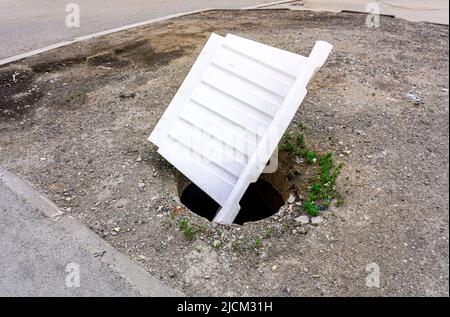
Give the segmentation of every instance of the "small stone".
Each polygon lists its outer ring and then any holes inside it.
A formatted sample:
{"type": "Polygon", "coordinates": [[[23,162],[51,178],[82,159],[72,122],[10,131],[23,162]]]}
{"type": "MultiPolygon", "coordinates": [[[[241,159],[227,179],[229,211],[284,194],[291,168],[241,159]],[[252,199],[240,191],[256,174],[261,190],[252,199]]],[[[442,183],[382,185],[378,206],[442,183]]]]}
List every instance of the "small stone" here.
{"type": "Polygon", "coordinates": [[[406,96],[409,100],[415,103],[420,103],[422,100],[417,94],[411,91],[407,93],[406,96]]]}
{"type": "Polygon", "coordinates": [[[308,216],[304,215],[302,216],[300,216],[294,219],[297,222],[303,225],[306,224],[308,224],[310,221],[308,216]]]}
{"type": "Polygon", "coordinates": [[[120,233],[121,229],[120,227],[117,227],[113,228],[114,231],[118,233],[119,231],[120,233]]]}
{"type": "Polygon", "coordinates": [[[273,265],[272,267],[272,271],[278,270],[277,269],[277,265],[273,265]]]}
{"type": "Polygon", "coordinates": [[[283,205],[275,216],[274,214],[274,219],[277,220],[279,219],[277,218],[281,218],[285,215],[286,209],[283,205]]]}
{"type": "Polygon", "coordinates": [[[291,193],[288,199],[287,198],[287,203],[292,204],[295,202],[295,196],[292,194],[291,193]]]}
{"type": "Polygon", "coordinates": [[[138,255],[137,260],[140,261],[145,261],[147,258],[143,255],[138,255]]]}
{"type": "Polygon", "coordinates": [[[142,189],[143,188],[145,187],[145,183],[141,182],[139,184],[138,182],[138,187],[142,189]]]}
{"type": "Polygon", "coordinates": [[[142,157],[140,156],[139,155],[136,159],[136,162],[141,162],[142,161],[142,157]]]}
{"type": "Polygon", "coordinates": [[[317,225],[323,222],[324,221],[323,217],[319,216],[315,217],[313,217],[311,218],[311,222],[313,225],[317,225]]]}

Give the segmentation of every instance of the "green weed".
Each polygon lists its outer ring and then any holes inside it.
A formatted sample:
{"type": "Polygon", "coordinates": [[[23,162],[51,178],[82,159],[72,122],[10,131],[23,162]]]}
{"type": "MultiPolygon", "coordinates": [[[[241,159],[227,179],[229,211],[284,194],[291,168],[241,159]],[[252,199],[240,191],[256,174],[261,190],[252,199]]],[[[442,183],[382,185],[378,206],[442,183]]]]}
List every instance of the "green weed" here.
{"type": "Polygon", "coordinates": [[[300,133],[294,139],[292,135],[285,136],[285,140],[280,149],[299,157],[301,157],[309,164],[317,164],[317,174],[314,179],[306,199],[303,205],[304,210],[311,216],[316,216],[320,214],[321,206],[328,208],[332,200],[336,198],[338,204],[341,204],[343,200],[341,196],[339,196],[335,189],[336,184],[336,180],[344,164],[335,165],[332,152],[323,155],[313,150],[308,149],[306,144],[304,135],[300,133]]]}
{"type": "Polygon", "coordinates": [[[199,229],[198,227],[190,225],[189,222],[189,220],[185,218],[184,218],[180,220],[179,225],[180,230],[184,235],[188,241],[190,241],[194,239],[196,234],[198,233],[199,229]]]}

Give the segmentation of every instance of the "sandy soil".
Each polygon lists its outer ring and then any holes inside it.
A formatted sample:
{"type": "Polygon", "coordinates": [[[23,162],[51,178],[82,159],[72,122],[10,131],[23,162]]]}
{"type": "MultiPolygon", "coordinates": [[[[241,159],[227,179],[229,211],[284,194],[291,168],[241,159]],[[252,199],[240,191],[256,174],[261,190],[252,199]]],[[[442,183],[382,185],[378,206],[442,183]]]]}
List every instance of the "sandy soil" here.
{"type": "MultiPolygon", "coordinates": [[[[107,36],[43,54],[0,69],[0,163],[33,183],[67,213],[76,217],[166,283],[191,295],[249,295],[308,296],[449,295],[448,168],[448,27],[383,17],[379,29],[367,29],[364,15],[262,10],[258,11],[213,11],[107,36]],[[302,54],[307,55],[316,40],[322,39],[335,44],[334,50],[327,63],[315,76],[306,97],[289,129],[292,134],[302,130],[309,144],[323,150],[332,150],[345,165],[338,180],[338,190],[344,195],[344,206],[332,207],[323,213],[324,221],[318,225],[301,225],[293,219],[304,213],[295,203],[286,205],[281,213],[260,221],[243,225],[217,226],[183,208],[178,199],[179,176],[146,139],[178,88],[202,46],[213,31],[223,35],[229,32],[302,54]],[[201,229],[192,242],[179,231],[179,220],[184,216],[201,229]],[[380,287],[368,287],[366,267],[373,262],[380,268],[380,287]]],[[[303,164],[290,161],[289,187],[299,203],[303,199],[303,164]]]]}

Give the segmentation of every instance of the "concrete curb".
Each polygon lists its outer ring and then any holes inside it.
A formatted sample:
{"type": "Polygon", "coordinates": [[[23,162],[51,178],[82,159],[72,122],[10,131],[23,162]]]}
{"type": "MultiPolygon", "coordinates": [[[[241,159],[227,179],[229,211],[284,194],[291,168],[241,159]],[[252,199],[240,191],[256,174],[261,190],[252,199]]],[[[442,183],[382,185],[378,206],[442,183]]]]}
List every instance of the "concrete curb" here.
{"type": "Polygon", "coordinates": [[[151,275],[126,256],[117,250],[96,234],[78,221],[70,215],[66,215],[52,202],[48,198],[36,191],[33,186],[7,170],[0,165],[0,180],[13,192],[24,199],[32,206],[50,218],[78,241],[83,248],[94,255],[103,254],[99,259],[126,280],[133,285],[136,290],[144,296],[169,297],[180,297],[185,295],[181,292],[171,288],[162,284],[160,280],[151,275]]]}

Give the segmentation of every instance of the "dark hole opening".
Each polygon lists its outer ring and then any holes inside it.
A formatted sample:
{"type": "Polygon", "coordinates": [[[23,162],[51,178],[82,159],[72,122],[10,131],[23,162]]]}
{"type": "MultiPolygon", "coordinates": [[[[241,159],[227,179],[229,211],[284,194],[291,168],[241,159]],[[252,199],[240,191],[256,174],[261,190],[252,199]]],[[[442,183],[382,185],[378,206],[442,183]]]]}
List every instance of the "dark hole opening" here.
{"type": "MultiPolygon", "coordinates": [[[[261,179],[254,183],[251,183],[240,202],[241,208],[238,215],[233,223],[242,225],[243,223],[255,221],[270,217],[278,211],[285,203],[281,194],[269,183],[261,179]]],[[[191,182],[183,191],[180,198],[181,202],[189,209],[193,212],[212,221],[220,207],[216,202],[197,186],[191,182]]]]}

